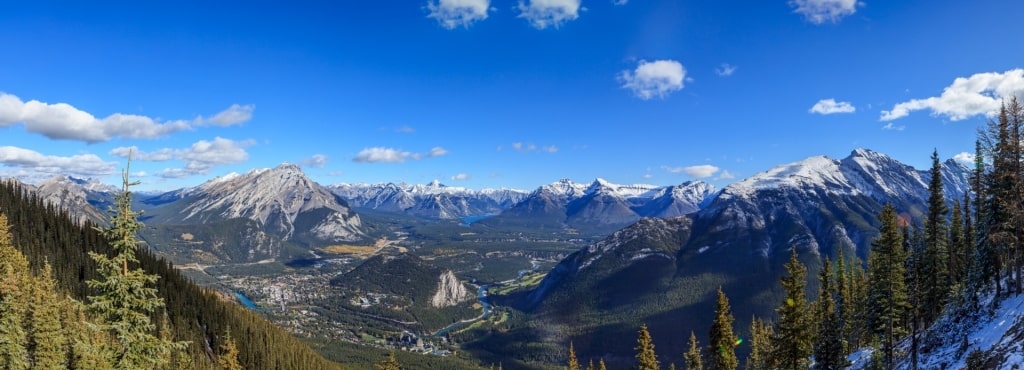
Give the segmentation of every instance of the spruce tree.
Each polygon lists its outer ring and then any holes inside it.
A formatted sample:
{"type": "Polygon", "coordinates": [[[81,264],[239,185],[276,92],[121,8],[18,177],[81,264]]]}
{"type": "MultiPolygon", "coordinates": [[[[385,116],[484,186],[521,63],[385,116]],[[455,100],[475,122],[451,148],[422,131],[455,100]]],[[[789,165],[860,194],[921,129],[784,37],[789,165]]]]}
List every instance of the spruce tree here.
{"type": "Polygon", "coordinates": [[[28,338],[25,328],[29,307],[29,280],[30,273],[28,261],[22,253],[14,247],[13,241],[6,215],[0,213],[0,368],[14,370],[26,369],[31,366],[28,355],[28,338]]]}
{"type": "Polygon", "coordinates": [[[949,291],[950,281],[948,271],[947,229],[946,218],[949,211],[945,203],[940,161],[936,150],[932,156],[931,179],[929,187],[928,209],[924,226],[924,252],[921,264],[921,274],[928,277],[920,282],[923,295],[921,303],[922,313],[922,320],[926,325],[935,321],[944,306],[949,291]]]}
{"type": "Polygon", "coordinates": [[[218,368],[222,370],[242,370],[243,368],[238,359],[238,349],[234,340],[231,335],[230,325],[226,330],[219,348],[219,352],[217,360],[218,368]]]}
{"type": "Polygon", "coordinates": [[[637,361],[636,370],[656,370],[661,369],[655,353],[653,341],[645,324],[643,324],[640,329],[638,335],[636,350],[636,359],[637,361]]]}
{"type": "Polygon", "coordinates": [[[702,357],[700,347],[693,331],[691,331],[691,335],[689,341],[689,349],[684,355],[684,370],[703,370],[702,357]]]}
{"type": "Polygon", "coordinates": [[[57,292],[53,278],[50,265],[47,261],[42,270],[42,275],[36,278],[32,286],[32,296],[30,310],[29,346],[33,367],[43,369],[57,369],[64,368],[67,361],[67,342],[62,325],[61,301],[62,297],[57,292]]]}
{"type": "Polygon", "coordinates": [[[906,313],[909,305],[907,301],[907,289],[905,283],[905,265],[906,257],[895,210],[891,204],[887,204],[879,214],[880,225],[879,230],[880,235],[872,241],[869,262],[869,271],[867,292],[868,326],[873,334],[878,335],[881,339],[881,346],[887,368],[891,368],[894,363],[894,350],[896,341],[904,332],[901,325],[906,318],[906,313]]]}
{"type": "Polygon", "coordinates": [[[394,350],[392,351],[387,359],[376,365],[376,370],[401,370],[401,367],[395,356],[394,350]]]}
{"type": "Polygon", "coordinates": [[[571,341],[568,354],[568,358],[567,369],[570,370],[580,370],[580,365],[578,361],[575,353],[574,346],[571,341]]]}
{"type": "Polygon", "coordinates": [[[819,290],[818,305],[819,309],[818,330],[814,346],[815,369],[826,370],[835,370],[844,368],[847,364],[843,347],[843,336],[841,324],[834,299],[835,291],[832,281],[832,269],[831,260],[826,258],[824,265],[819,274],[819,290]]]}
{"type": "Polygon", "coordinates": [[[588,365],[587,370],[596,370],[593,359],[590,359],[588,365]]]}
{"type": "Polygon", "coordinates": [[[116,339],[116,347],[109,362],[119,369],[152,369],[166,364],[172,352],[186,348],[187,343],[168,340],[155,336],[156,326],[149,316],[163,310],[164,302],[153,285],[159,280],[159,275],[147,274],[140,266],[136,254],[140,243],[136,234],[143,226],[138,220],[139,214],[131,209],[131,186],[138,184],[130,181],[127,167],[122,173],[123,183],[121,192],[116,195],[109,223],[111,227],[100,230],[113,249],[113,256],[92,252],[88,253],[95,263],[100,280],[87,280],[87,284],[97,295],[89,296],[88,309],[102,321],[96,326],[116,339]]]}
{"type": "Polygon", "coordinates": [[[774,335],[772,327],[761,319],[754,317],[751,322],[751,336],[750,340],[751,346],[751,351],[746,360],[745,370],[773,370],[777,367],[772,354],[772,339],[774,335]]]}
{"type": "Polygon", "coordinates": [[[708,362],[708,370],[733,370],[737,368],[738,364],[738,360],[735,353],[735,344],[737,339],[734,334],[732,325],[734,321],[728,299],[720,287],[718,290],[718,299],[716,305],[715,318],[712,324],[709,335],[708,362]]]}
{"type": "Polygon", "coordinates": [[[794,246],[789,262],[785,265],[788,275],[781,278],[781,284],[785,293],[784,300],[776,310],[779,318],[775,325],[774,351],[773,355],[778,362],[778,368],[784,370],[798,370],[809,369],[812,350],[813,336],[811,328],[805,290],[807,269],[797,258],[797,253],[794,246]]]}
{"type": "Polygon", "coordinates": [[[598,370],[607,370],[607,368],[604,360],[602,357],[599,361],[598,368],[598,370]]]}
{"type": "Polygon", "coordinates": [[[963,216],[960,200],[956,199],[954,202],[950,222],[948,243],[949,247],[948,260],[947,264],[949,271],[949,285],[950,293],[962,284],[965,276],[967,259],[965,257],[966,249],[963,216]]]}

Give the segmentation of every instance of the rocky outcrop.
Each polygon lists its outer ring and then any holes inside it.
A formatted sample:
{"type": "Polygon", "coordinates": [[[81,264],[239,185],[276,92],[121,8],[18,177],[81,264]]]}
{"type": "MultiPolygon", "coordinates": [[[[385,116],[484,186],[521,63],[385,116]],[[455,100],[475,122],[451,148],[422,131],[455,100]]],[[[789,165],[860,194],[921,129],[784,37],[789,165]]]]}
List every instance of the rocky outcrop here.
{"type": "Polygon", "coordinates": [[[458,305],[460,303],[473,298],[472,294],[458,279],[450,269],[440,275],[437,290],[431,299],[431,305],[436,308],[440,308],[458,305]]]}

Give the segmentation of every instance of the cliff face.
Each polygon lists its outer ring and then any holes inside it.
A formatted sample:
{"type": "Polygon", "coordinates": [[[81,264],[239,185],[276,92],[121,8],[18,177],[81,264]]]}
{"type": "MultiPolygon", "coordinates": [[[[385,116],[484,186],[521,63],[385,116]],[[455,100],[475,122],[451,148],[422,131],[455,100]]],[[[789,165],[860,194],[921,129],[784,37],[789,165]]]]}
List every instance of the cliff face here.
{"type": "Polygon", "coordinates": [[[437,290],[431,300],[431,306],[438,308],[453,306],[470,299],[473,297],[472,293],[460,282],[450,269],[440,275],[437,290]]]}

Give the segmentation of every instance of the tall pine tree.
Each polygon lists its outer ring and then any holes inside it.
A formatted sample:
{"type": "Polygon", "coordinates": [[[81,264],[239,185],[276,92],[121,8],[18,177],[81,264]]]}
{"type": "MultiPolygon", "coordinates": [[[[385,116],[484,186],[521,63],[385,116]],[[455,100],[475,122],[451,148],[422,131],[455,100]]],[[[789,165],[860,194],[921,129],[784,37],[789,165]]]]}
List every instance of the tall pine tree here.
{"type": "Polygon", "coordinates": [[[136,254],[140,244],[136,234],[143,226],[138,220],[139,214],[131,209],[131,186],[138,184],[129,181],[129,168],[123,170],[123,186],[121,192],[116,195],[110,220],[111,227],[101,230],[113,249],[113,256],[92,252],[88,253],[95,262],[100,280],[87,280],[88,286],[99,294],[89,297],[88,309],[102,320],[97,326],[108,333],[116,339],[116,346],[109,361],[120,369],[149,369],[159,367],[167,363],[172,353],[185,348],[188,343],[171,341],[156,335],[156,326],[149,316],[161,312],[165,304],[153,286],[160,276],[146,273],[140,266],[136,254]]]}
{"type": "Polygon", "coordinates": [[[26,369],[30,367],[27,347],[28,339],[25,328],[28,309],[30,273],[28,261],[22,253],[14,246],[6,216],[0,213],[0,368],[15,370],[26,369]]]}
{"type": "Polygon", "coordinates": [[[732,325],[734,321],[728,299],[723,291],[719,287],[715,314],[715,318],[710,329],[708,355],[708,370],[733,370],[737,368],[738,364],[738,360],[735,353],[735,343],[737,339],[734,333],[732,325]]]}
{"type": "Polygon", "coordinates": [[[794,247],[789,261],[785,266],[788,275],[781,278],[781,284],[785,293],[784,300],[776,310],[779,320],[775,323],[774,356],[778,363],[778,369],[787,370],[801,370],[809,368],[813,337],[805,289],[807,269],[798,259],[796,248],[794,247]]]}
{"type": "Polygon", "coordinates": [[[688,350],[684,355],[684,369],[689,370],[703,370],[702,357],[701,350],[694,333],[692,330],[689,342],[689,346],[688,350]]]}
{"type": "Polygon", "coordinates": [[[775,370],[777,362],[772,355],[772,339],[774,336],[774,332],[771,326],[759,318],[754,317],[751,322],[751,338],[750,336],[751,351],[746,360],[745,367],[746,370],[775,370]]]}
{"type": "Polygon", "coordinates": [[[639,331],[637,341],[637,346],[635,347],[637,364],[636,369],[641,370],[656,370],[661,369],[655,353],[653,341],[645,323],[643,324],[639,331]]]}
{"type": "Polygon", "coordinates": [[[832,281],[832,267],[831,260],[826,258],[824,265],[819,274],[818,320],[817,318],[818,330],[814,345],[813,353],[815,360],[814,368],[822,370],[836,370],[844,368],[847,364],[843,347],[842,328],[834,299],[835,291],[832,281]]]}
{"type": "Polygon", "coordinates": [[[936,320],[945,304],[951,283],[948,271],[947,228],[946,219],[949,211],[945,203],[940,161],[936,150],[932,155],[931,179],[929,185],[928,209],[924,225],[924,251],[921,263],[921,274],[928,278],[921,280],[920,288],[923,294],[921,302],[922,316],[923,323],[930,324],[936,320]]]}
{"type": "Polygon", "coordinates": [[[879,236],[873,240],[869,258],[869,272],[867,288],[867,322],[871,332],[881,338],[881,348],[887,368],[891,369],[894,362],[896,341],[904,332],[902,327],[909,305],[907,301],[907,290],[905,282],[905,264],[906,258],[900,230],[895,209],[891,204],[886,204],[879,215],[879,236]]]}

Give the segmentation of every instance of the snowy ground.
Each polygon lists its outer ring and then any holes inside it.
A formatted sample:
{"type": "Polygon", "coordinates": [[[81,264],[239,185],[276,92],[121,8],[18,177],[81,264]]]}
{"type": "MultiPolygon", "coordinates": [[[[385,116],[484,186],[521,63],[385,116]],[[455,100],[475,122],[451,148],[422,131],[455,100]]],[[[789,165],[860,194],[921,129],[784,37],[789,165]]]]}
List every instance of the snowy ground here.
{"type": "MultiPolygon", "coordinates": [[[[982,315],[978,322],[963,330],[967,337],[966,348],[962,339],[962,335],[957,335],[954,330],[949,330],[950,337],[940,339],[942,344],[919,356],[918,369],[965,369],[966,356],[975,349],[986,352],[986,358],[995,358],[995,360],[987,363],[997,369],[1024,369],[1024,294],[1003,299],[992,315],[982,315]]],[[[852,365],[849,369],[862,369],[871,362],[871,348],[857,351],[848,357],[852,365]]],[[[905,359],[895,368],[910,370],[911,366],[909,359],[905,359]]],[[[905,355],[909,345],[908,339],[901,342],[902,351],[905,355]]],[[[992,301],[989,297],[982,305],[987,305],[992,301]]],[[[940,336],[945,333],[939,331],[940,336]]]]}

